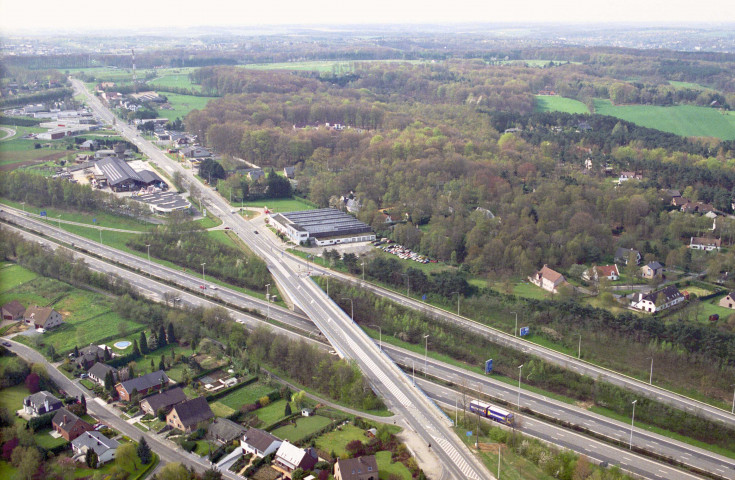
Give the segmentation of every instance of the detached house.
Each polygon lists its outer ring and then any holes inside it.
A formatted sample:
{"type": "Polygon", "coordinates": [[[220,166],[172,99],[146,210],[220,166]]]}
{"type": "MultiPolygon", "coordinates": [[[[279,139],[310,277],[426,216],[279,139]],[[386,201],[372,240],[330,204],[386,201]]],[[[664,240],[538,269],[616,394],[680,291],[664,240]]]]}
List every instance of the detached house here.
{"type": "Polygon", "coordinates": [[[193,431],[199,423],[204,422],[215,417],[209,406],[205,397],[199,397],[194,399],[186,401],[174,406],[166,418],[166,423],[172,427],[187,433],[193,431]]]}
{"type": "Polygon", "coordinates": [[[305,470],[312,470],[318,461],[318,456],[314,448],[301,449],[285,440],[277,450],[274,460],[273,465],[277,470],[281,470],[289,476],[292,471],[298,468],[305,470]]]}
{"type": "Polygon", "coordinates": [[[356,458],[338,459],[334,467],[334,476],[335,480],[378,480],[379,476],[377,462],[374,455],[370,455],[356,458]]]}
{"type": "Polygon", "coordinates": [[[701,237],[690,237],[690,243],[689,248],[692,249],[703,250],[708,252],[710,251],[717,250],[719,251],[721,247],[721,239],[717,239],[701,237]]]}
{"type": "Polygon", "coordinates": [[[527,279],[532,283],[550,292],[556,293],[559,286],[567,283],[563,275],[551,269],[545,264],[542,269],[538,271],[527,279]]]}
{"type": "Polygon", "coordinates": [[[654,261],[655,262],[650,262],[642,267],[641,267],[640,271],[643,278],[652,279],[663,276],[663,265],[658,262],[654,261]]]}
{"type": "Polygon", "coordinates": [[[18,321],[22,320],[24,316],[26,309],[18,300],[14,300],[2,306],[2,320],[18,321]]]}
{"type": "Polygon", "coordinates": [[[614,257],[616,263],[621,263],[627,266],[631,253],[636,260],[635,262],[637,266],[640,262],[641,258],[641,254],[637,250],[624,248],[621,247],[616,250],[614,257]]]}
{"type": "Polygon", "coordinates": [[[135,389],[140,396],[145,396],[155,390],[163,388],[169,383],[169,379],[163,370],[157,371],[119,383],[115,387],[121,400],[130,401],[130,397],[135,389]]]}
{"type": "Polygon", "coordinates": [[[634,299],[631,303],[631,307],[649,313],[655,313],[672,307],[683,302],[687,299],[676,287],[672,285],[659,290],[644,294],[639,293],[635,295],[634,299]]]}
{"type": "Polygon", "coordinates": [[[243,436],[240,443],[244,453],[250,453],[257,457],[264,457],[274,452],[280,447],[283,442],[279,439],[266,431],[255,428],[250,428],[243,436]]]}
{"type": "Polygon", "coordinates": [[[173,406],[188,400],[184,392],[180,387],[177,387],[146,398],[140,402],[141,410],[147,414],[156,415],[158,411],[162,409],[168,412],[173,406]]]}
{"type": "Polygon", "coordinates": [[[594,266],[583,273],[582,276],[583,279],[589,281],[598,282],[602,279],[606,279],[611,281],[615,281],[619,280],[620,276],[617,265],[613,264],[614,265],[598,266],[594,266]]]}
{"type": "Polygon", "coordinates": [[[113,378],[113,382],[117,381],[118,377],[116,369],[107,365],[103,363],[97,362],[88,370],[88,375],[90,380],[102,386],[104,386],[106,375],[107,377],[108,372],[112,372],[113,378]]]}
{"type": "Polygon", "coordinates": [[[85,432],[93,430],[92,426],[65,408],[60,408],[52,420],[53,429],[59,433],[62,437],[68,441],[72,441],[81,435],[85,432]]]}
{"type": "Polygon", "coordinates": [[[55,311],[53,308],[47,307],[31,306],[24,313],[24,322],[34,327],[32,328],[39,328],[50,329],[60,325],[63,323],[61,314],[55,311]]]}
{"type": "Polygon", "coordinates": [[[718,304],[719,306],[731,309],[735,309],[735,292],[730,292],[730,293],[721,299],[718,304]]]}
{"type": "Polygon", "coordinates": [[[117,441],[106,437],[99,432],[92,430],[83,433],[72,442],[72,449],[77,459],[83,462],[88,450],[93,450],[97,456],[98,460],[97,467],[114,459],[116,450],[119,445],[117,441]]]}
{"type": "Polygon", "coordinates": [[[61,401],[53,395],[47,391],[41,391],[24,398],[23,403],[24,412],[29,415],[34,416],[42,415],[48,413],[61,409],[63,405],[61,401]]]}
{"type": "Polygon", "coordinates": [[[104,360],[105,350],[97,345],[90,345],[79,350],[79,356],[74,361],[77,366],[86,370],[88,369],[97,363],[104,360]]]}

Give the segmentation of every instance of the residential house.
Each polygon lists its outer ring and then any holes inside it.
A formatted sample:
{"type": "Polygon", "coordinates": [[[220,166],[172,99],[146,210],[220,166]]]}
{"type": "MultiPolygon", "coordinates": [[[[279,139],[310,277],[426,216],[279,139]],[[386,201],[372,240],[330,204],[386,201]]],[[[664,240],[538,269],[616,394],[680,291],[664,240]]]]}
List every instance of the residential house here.
{"type": "Polygon", "coordinates": [[[710,204],[698,201],[696,202],[687,201],[687,202],[681,205],[680,210],[686,213],[698,213],[702,214],[710,212],[714,210],[714,206],[710,204]]]}
{"type": "Polygon", "coordinates": [[[199,397],[194,399],[185,401],[174,406],[166,418],[166,423],[172,427],[182,431],[188,433],[196,429],[197,425],[214,417],[214,415],[209,406],[205,397],[199,397]]]}
{"type": "Polygon", "coordinates": [[[680,208],[690,203],[689,199],[684,197],[679,196],[677,197],[672,197],[671,201],[671,205],[675,207],[680,208]]]}
{"type": "Polygon", "coordinates": [[[84,432],[72,441],[72,449],[76,458],[82,461],[85,459],[87,452],[91,450],[97,455],[98,461],[97,466],[104,464],[114,459],[116,450],[119,444],[116,440],[107,438],[99,432],[93,430],[84,432]]]}
{"type": "Polygon", "coordinates": [[[276,452],[275,457],[273,462],[273,466],[283,471],[289,476],[291,472],[297,468],[305,470],[312,470],[318,461],[318,456],[315,449],[310,447],[306,449],[302,449],[284,440],[276,452]]]}
{"type": "Polygon", "coordinates": [[[98,142],[95,140],[87,140],[85,141],[79,145],[79,149],[81,150],[88,151],[95,150],[98,146],[98,142]]]}
{"type": "Polygon", "coordinates": [[[643,278],[652,279],[663,276],[663,265],[656,261],[654,261],[647,264],[641,267],[640,271],[643,278]]]}
{"type": "Polygon", "coordinates": [[[659,290],[654,291],[646,294],[639,293],[635,295],[631,305],[635,309],[650,313],[655,313],[672,307],[683,302],[687,299],[675,286],[671,285],[659,290]]]}
{"type": "Polygon", "coordinates": [[[207,430],[206,438],[221,444],[226,444],[244,435],[247,429],[239,424],[225,418],[216,418],[209,426],[207,430]]]}
{"type": "Polygon", "coordinates": [[[141,410],[147,414],[156,415],[159,410],[163,409],[168,413],[172,407],[187,400],[187,398],[184,392],[180,387],[178,387],[144,398],[140,403],[141,410]]]}
{"type": "Polygon", "coordinates": [[[559,287],[567,283],[563,275],[551,269],[546,265],[544,265],[541,270],[537,271],[534,275],[528,277],[529,281],[545,290],[556,293],[559,287]]]}
{"type": "Polygon", "coordinates": [[[138,394],[143,397],[156,390],[164,388],[170,381],[163,370],[159,370],[154,372],[119,383],[115,387],[121,400],[129,401],[134,390],[137,390],[138,394]]]}
{"type": "Polygon", "coordinates": [[[53,429],[59,433],[62,437],[68,441],[72,441],[85,432],[93,430],[93,426],[83,420],[65,408],[60,408],[52,420],[53,429]]]}
{"type": "Polygon", "coordinates": [[[620,184],[631,179],[641,180],[643,179],[642,175],[638,174],[634,172],[626,171],[620,173],[618,181],[619,185],[620,184]]]}
{"type": "Polygon", "coordinates": [[[378,469],[376,458],[373,454],[356,458],[338,459],[334,467],[334,476],[335,480],[379,480],[378,469]]]}
{"type": "Polygon", "coordinates": [[[582,274],[582,278],[588,281],[599,282],[600,279],[606,279],[611,281],[615,281],[619,280],[620,276],[618,268],[616,264],[611,265],[599,266],[594,266],[587,270],[582,274]]]}
{"type": "Polygon", "coordinates": [[[255,428],[250,428],[243,436],[240,443],[244,453],[250,453],[257,457],[264,457],[276,451],[281,445],[282,441],[266,431],[255,428]]]}
{"type": "Polygon", "coordinates": [[[206,149],[202,147],[196,146],[190,146],[192,147],[187,147],[180,150],[179,155],[183,158],[192,159],[196,159],[201,160],[205,158],[211,158],[212,156],[211,152],[206,149]]]}
{"type": "Polygon", "coordinates": [[[289,179],[293,179],[295,175],[295,167],[293,166],[288,166],[284,167],[283,172],[284,176],[289,179]]]}
{"type": "Polygon", "coordinates": [[[14,300],[9,302],[2,306],[2,320],[18,321],[22,320],[26,309],[18,300],[14,300]]]}
{"type": "Polygon", "coordinates": [[[690,237],[690,243],[689,248],[692,249],[703,250],[708,252],[710,251],[717,250],[719,251],[721,247],[721,239],[708,238],[704,237],[690,237]]]}
{"type": "Polygon", "coordinates": [[[735,292],[730,292],[729,294],[722,298],[719,302],[719,306],[731,309],[735,309],[735,292]]]}
{"type": "Polygon", "coordinates": [[[616,263],[622,263],[627,266],[629,258],[632,254],[636,260],[636,266],[640,263],[641,258],[641,254],[637,250],[619,247],[616,251],[614,257],[616,263]]]}
{"type": "Polygon", "coordinates": [[[260,179],[265,177],[265,174],[262,169],[249,169],[247,172],[247,176],[250,181],[256,181],[260,179]]]}
{"type": "Polygon", "coordinates": [[[104,387],[106,377],[108,372],[112,372],[113,378],[113,383],[117,381],[118,377],[116,369],[112,367],[100,362],[96,362],[88,371],[88,376],[90,380],[104,387]]]}
{"type": "Polygon", "coordinates": [[[95,364],[105,359],[105,349],[104,349],[97,345],[90,345],[79,350],[79,356],[74,361],[77,366],[85,370],[87,370],[95,364]]]}
{"type": "Polygon", "coordinates": [[[50,307],[31,306],[24,313],[24,322],[34,327],[32,328],[39,328],[50,329],[62,324],[62,315],[50,307]]]}
{"type": "Polygon", "coordinates": [[[36,416],[48,413],[61,409],[63,405],[62,402],[48,391],[41,391],[24,398],[23,403],[23,408],[25,413],[31,416],[36,416]]]}

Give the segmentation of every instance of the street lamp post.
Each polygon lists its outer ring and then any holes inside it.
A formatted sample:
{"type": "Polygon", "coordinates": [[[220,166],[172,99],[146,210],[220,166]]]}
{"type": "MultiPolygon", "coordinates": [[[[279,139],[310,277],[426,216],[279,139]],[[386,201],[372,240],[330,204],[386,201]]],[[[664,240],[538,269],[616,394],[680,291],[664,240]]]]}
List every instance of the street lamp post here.
{"type": "Polygon", "coordinates": [[[25,206],[26,202],[21,202],[23,211],[24,215],[25,213],[25,206]]]}
{"type": "Polygon", "coordinates": [[[267,307],[267,317],[266,319],[268,322],[269,318],[270,302],[270,297],[269,290],[270,284],[266,284],[265,286],[267,291],[266,295],[267,307]]]}
{"type": "Polygon", "coordinates": [[[327,273],[326,275],[325,273],[327,286],[326,293],[329,298],[329,277],[331,276],[327,273]]]}
{"type": "Polygon", "coordinates": [[[381,352],[382,350],[382,327],[377,325],[371,325],[371,326],[379,329],[379,346],[381,352]]]}
{"type": "Polygon", "coordinates": [[[651,363],[650,370],[649,381],[649,385],[653,384],[652,383],[653,364],[653,357],[650,357],[651,363]]]}
{"type": "Polygon", "coordinates": [[[407,296],[411,297],[410,296],[410,278],[408,274],[406,273],[402,273],[401,276],[405,276],[407,281],[407,296]]]}
{"type": "Polygon", "coordinates": [[[515,315],[515,323],[514,336],[517,336],[518,322],[518,317],[516,312],[509,312],[515,315]]]}
{"type": "Polygon", "coordinates": [[[206,264],[207,263],[203,263],[201,264],[202,268],[202,277],[204,283],[205,280],[205,272],[204,267],[206,264]]]}
{"type": "Polygon", "coordinates": [[[580,332],[579,336],[578,353],[578,359],[582,358],[581,357],[581,341],[582,335],[580,332]]]}
{"type": "Polygon", "coordinates": [[[415,362],[413,358],[412,360],[412,381],[414,388],[415,386],[415,362]]]}
{"type": "MultiPolygon", "coordinates": [[[[733,398],[733,404],[731,412],[731,414],[735,414],[735,391],[734,389],[733,398]]],[[[730,386],[732,387],[735,386],[735,384],[734,384],[730,386]]]]}
{"type": "Polygon", "coordinates": [[[450,295],[457,294],[457,315],[460,316],[460,292],[456,291],[455,292],[451,292],[450,295]]]}
{"type": "Polygon", "coordinates": [[[425,344],[425,370],[424,368],[425,378],[427,375],[427,366],[428,346],[428,337],[431,335],[427,334],[425,336],[424,334],[425,344]]]}
{"type": "Polygon", "coordinates": [[[519,375],[518,394],[518,398],[517,403],[519,413],[520,411],[520,403],[521,387],[522,369],[524,365],[525,364],[523,364],[518,367],[519,369],[519,375]]]}
{"type": "Polygon", "coordinates": [[[365,279],[365,262],[363,261],[361,262],[362,268],[362,280],[364,283],[365,279]]]}
{"type": "Polygon", "coordinates": [[[632,403],[633,407],[631,425],[630,435],[629,450],[633,450],[632,449],[633,427],[634,425],[635,407],[637,400],[634,400],[632,403]]]}
{"type": "MultiPolygon", "coordinates": [[[[151,262],[150,257],[150,244],[146,244],[147,250],[148,261],[149,265],[148,267],[151,268],[150,263],[151,262]]],[[[149,269],[149,276],[152,276],[152,273],[149,269]]]]}
{"type": "Polygon", "coordinates": [[[351,298],[342,298],[342,300],[349,300],[351,304],[351,318],[354,323],[354,306],[353,299],[351,298]]]}
{"type": "Polygon", "coordinates": [[[61,215],[59,215],[57,216],[58,220],[58,228],[60,228],[60,219],[61,215]]]}

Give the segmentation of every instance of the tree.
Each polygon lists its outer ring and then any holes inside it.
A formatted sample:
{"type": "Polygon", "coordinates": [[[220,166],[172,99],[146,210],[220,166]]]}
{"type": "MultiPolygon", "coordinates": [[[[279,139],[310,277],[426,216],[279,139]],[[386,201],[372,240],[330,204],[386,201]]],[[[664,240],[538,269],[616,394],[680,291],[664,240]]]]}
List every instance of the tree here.
{"type": "Polygon", "coordinates": [[[290,402],[287,402],[284,411],[284,416],[288,417],[292,415],[292,411],[291,409],[290,402]]]}
{"type": "Polygon", "coordinates": [[[140,333],[139,346],[141,355],[142,354],[147,354],[148,352],[148,342],[144,331],[141,331],[140,333]]]}
{"type": "Polygon", "coordinates": [[[105,346],[104,355],[104,360],[107,361],[111,360],[112,356],[108,346],[105,346]]]}
{"type": "Polygon", "coordinates": [[[222,478],[222,473],[219,471],[212,469],[208,469],[210,470],[205,471],[202,477],[202,480],[221,480],[222,478]]]}
{"type": "Polygon", "coordinates": [[[139,348],[137,340],[134,339],[133,342],[133,347],[132,354],[137,357],[141,355],[141,352],[139,348]]]}
{"type": "Polygon", "coordinates": [[[40,391],[40,376],[35,373],[30,373],[25,380],[25,385],[28,390],[32,394],[36,393],[40,391]]]}
{"type": "Polygon", "coordinates": [[[162,324],[159,326],[158,335],[158,347],[161,348],[166,346],[167,345],[166,334],[164,326],[162,324]]]}
{"type": "Polygon", "coordinates": [[[161,356],[158,367],[159,370],[165,370],[166,364],[165,366],[164,358],[165,357],[161,356]]]}
{"type": "Polygon", "coordinates": [[[182,464],[178,463],[168,463],[159,471],[158,476],[158,480],[190,480],[193,476],[182,464]]]}
{"type": "Polygon", "coordinates": [[[293,394],[291,401],[296,404],[298,408],[303,408],[304,399],[305,399],[306,392],[302,390],[298,392],[293,394]]]}
{"type": "Polygon", "coordinates": [[[160,408],[157,412],[157,416],[158,418],[161,422],[165,422],[166,420],[166,411],[164,408],[160,408]]]}
{"type": "Polygon", "coordinates": [[[145,437],[141,437],[137,450],[137,454],[143,465],[149,464],[152,459],[152,455],[150,447],[146,441],[145,437]]]}
{"type": "Polygon", "coordinates": [[[203,178],[208,180],[211,178],[214,184],[217,179],[225,179],[226,173],[224,169],[221,164],[210,158],[207,158],[201,162],[199,170],[199,175],[203,178]]]}
{"type": "Polygon", "coordinates": [[[301,468],[296,468],[291,472],[291,476],[292,480],[301,480],[306,476],[307,472],[306,472],[301,468]]]}
{"type": "Polygon", "coordinates": [[[86,415],[87,413],[87,408],[86,399],[84,395],[82,395],[80,396],[80,400],[79,402],[81,406],[82,404],[82,409],[83,415],[86,415]]]}
{"type": "Polygon", "coordinates": [[[104,383],[104,389],[109,392],[114,388],[114,378],[113,373],[110,369],[105,376],[104,383]]]}
{"type": "Polygon", "coordinates": [[[20,480],[31,480],[34,475],[37,471],[42,462],[42,457],[38,449],[33,446],[19,446],[14,449],[11,456],[11,464],[17,468],[16,478],[20,480]]]}
{"type": "Polygon", "coordinates": [[[74,356],[75,358],[79,357],[79,351],[77,346],[75,344],[74,351],[74,356]]]}
{"type": "Polygon", "coordinates": [[[97,468],[98,461],[98,457],[94,450],[90,449],[88,449],[85,455],[85,461],[86,465],[90,468],[95,469],[97,468]]]}
{"type": "Polygon", "coordinates": [[[168,324],[167,333],[167,342],[168,344],[172,344],[176,343],[176,339],[173,325],[170,321],[168,324]]]}
{"type": "Polygon", "coordinates": [[[115,454],[115,463],[121,467],[126,470],[132,470],[136,468],[136,462],[137,454],[135,445],[132,443],[125,443],[117,447],[115,454]]]}

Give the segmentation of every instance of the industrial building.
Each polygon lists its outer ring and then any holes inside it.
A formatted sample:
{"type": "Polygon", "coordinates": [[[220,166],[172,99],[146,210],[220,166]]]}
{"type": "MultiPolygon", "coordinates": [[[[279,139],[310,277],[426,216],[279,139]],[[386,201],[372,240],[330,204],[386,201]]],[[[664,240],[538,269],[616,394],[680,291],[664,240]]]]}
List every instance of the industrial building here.
{"type": "Polygon", "coordinates": [[[376,237],[370,226],[341,211],[331,208],[301,211],[274,214],[270,216],[272,226],[298,244],[312,242],[319,246],[366,241],[374,241],[376,237]]]}
{"type": "Polygon", "coordinates": [[[156,192],[144,194],[134,195],[130,197],[132,200],[136,200],[147,204],[153,213],[162,213],[160,214],[170,213],[174,211],[183,211],[188,210],[191,206],[190,202],[188,201],[179,194],[175,192],[156,192]]]}
{"type": "Polygon", "coordinates": [[[101,182],[103,178],[113,191],[129,191],[151,185],[165,185],[161,178],[154,172],[147,170],[137,172],[124,161],[118,157],[106,157],[95,163],[95,171],[101,182]]]}

